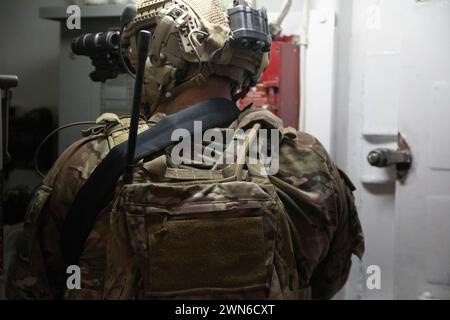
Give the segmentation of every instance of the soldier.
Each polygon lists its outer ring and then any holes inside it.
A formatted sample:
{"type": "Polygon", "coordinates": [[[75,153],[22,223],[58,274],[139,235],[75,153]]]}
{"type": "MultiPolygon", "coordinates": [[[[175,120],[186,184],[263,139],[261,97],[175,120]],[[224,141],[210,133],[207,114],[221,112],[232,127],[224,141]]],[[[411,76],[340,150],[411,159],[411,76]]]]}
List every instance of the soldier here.
{"type": "MultiPolygon", "coordinates": [[[[95,222],[76,260],[81,269],[81,290],[68,290],[66,282],[68,261],[60,240],[66,238],[67,212],[78,213],[73,208],[81,189],[112,149],[127,140],[130,120],[112,115],[105,115],[98,119],[98,126],[84,133],[85,137],[63,153],[45,179],[30,205],[25,223],[24,235],[8,280],[7,296],[12,299],[172,299],[176,298],[263,299],[330,299],[342,288],[348,279],[352,253],[362,258],[364,247],[363,236],[352,193],[355,189],[345,174],[336,167],[323,147],[314,137],[290,128],[283,128],[280,120],[267,111],[247,109],[227,128],[217,128],[223,135],[229,128],[248,130],[236,138],[248,142],[235,157],[245,157],[256,132],[264,128],[275,129],[280,133],[279,170],[275,175],[263,175],[260,165],[218,162],[217,157],[201,163],[177,165],[173,158],[173,146],[154,156],[143,160],[136,166],[132,184],[118,183],[111,201],[95,218],[95,222]]],[[[138,14],[122,34],[122,41],[130,44],[133,65],[137,67],[137,35],[140,30],[150,30],[154,35],[146,66],[143,105],[149,112],[149,118],[140,122],[140,132],[150,131],[168,118],[201,103],[219,108],[231,108],[256,82],[267,64],[268,55],[259,42],[259,49],[229,45],[236,36],[230,29],[231,11],[227,12],[218,0],[137,0],[138,14]]],[[[224,148],[236,150],[233,144],[224,148]]],[[[95,191],[91,200],[96,201],[95,191]]]]}

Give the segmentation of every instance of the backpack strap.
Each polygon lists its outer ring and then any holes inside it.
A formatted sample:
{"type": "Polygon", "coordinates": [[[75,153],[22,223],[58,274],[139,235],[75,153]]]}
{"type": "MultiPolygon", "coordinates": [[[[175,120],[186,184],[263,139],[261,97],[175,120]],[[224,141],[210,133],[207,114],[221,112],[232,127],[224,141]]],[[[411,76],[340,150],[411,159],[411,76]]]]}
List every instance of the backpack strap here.
{"type": "MultiPolygon", "coordinates": [[[[123,173],[126,160],[128,141],[115,147],[97,167],[77,195],[73,204],[69,209],[63,226],[62,241],[63,254],[66,265],[76,265],[84,249],[85,243],[93,227],[99,213],[106,208],[111,201],[118,182],[123,173]]],[[[221,98],[205,101],[165,118],[150,129],[140,134],[137,139],[137,145],[134,162],[135,164],[144,159],[154,158],[166,148],[176,143],[171,140],[173,132],[177,129],[184,129],[187,135],[193,135],[197,129],[193,122],[201,122],[203,131],[219,127],[226,127],[240,116],[240,111],[234,102],[221,98]]]]}
{"type": "MultiPolygon", "coordinates": [[[[240,117],[229,127],[235,130],[247,130],[242,151],[243,151],[239,156],[237,163],[236,176],[239,180],[242,176],[245,158],[249,153],[250,148],[257,138],[258,131],[262,129],[272,129],[279,130],[280,134],[280,142],[283,138],[284,134],[283,121],[271,112],[267,110],[254,108],[252,109],[248,109],[241,113],[240,117]]],[[[249,170],[253,176],[261,176],[264,171],[264,165],[258,162],[257,164],[247,164],[249,170]]]]}
{"type": "Polygon", "coordinates": [[[261,128],[261,124],[260,123],[256,123],[250,131],[245,137],[244,144],[242,151],[238,156],[235,174],[237,181],[242,181],[244,180],[243,169],[245,165],[245,160],[253,143],[254,143],[257,138],[258,133],[261,128]]]}

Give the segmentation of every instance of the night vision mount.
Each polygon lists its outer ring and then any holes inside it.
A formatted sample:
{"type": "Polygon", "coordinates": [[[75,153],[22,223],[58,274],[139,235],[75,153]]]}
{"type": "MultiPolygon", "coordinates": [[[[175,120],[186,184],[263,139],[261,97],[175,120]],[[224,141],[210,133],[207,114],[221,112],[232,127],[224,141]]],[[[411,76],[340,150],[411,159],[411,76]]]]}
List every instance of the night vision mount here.
{"type": "Polygon", "coordinates": [[[235,0],[232,8],[228,9],[228,12],[230,27],[233,33],[232,47],[248,49],[249,48],[255,51],[269,52],[271,48],[272,42],[269,26],[267,12],[265,8],[259,9],[255,9],[248,5],[246,1],[242,0],[235,0]]]}
{"type": "Polygon", "coordinates": [[[77,38],[72,41],[72,51],[75,55],[88,56],[92,61],[93,66],[95,67],[95,71],[91,72],[90,75],[91,80],[95,82],[104,82],[109,79],[117,78],[119,74],[127,72],[120,58],[119,42],[120,43],[120,31],[108,31],[110,32],[105,32],[93,34],[86,34],[77,38]]]}

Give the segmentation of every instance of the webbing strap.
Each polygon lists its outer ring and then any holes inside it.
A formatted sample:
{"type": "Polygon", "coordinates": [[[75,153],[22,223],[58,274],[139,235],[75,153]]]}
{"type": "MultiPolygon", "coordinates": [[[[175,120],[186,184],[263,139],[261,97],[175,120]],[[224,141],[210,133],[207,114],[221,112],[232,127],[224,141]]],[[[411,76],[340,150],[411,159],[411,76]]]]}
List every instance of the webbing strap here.
{"type": "MultiPolygon", "coordinates": [[[[74,202],[69,209],[65,220],[61,239],[63,256],[67,265],[77,265],[87,239],[93,227],[99,213],[106,208],[112,199],[117,183],[124,171],[127,147],[127,141],[115,147],[97,167],[77,195],[74,202]]],[[[202,131],[219,127],[227,127],[240,116],[240,111],[234,102],[226,99],[221,98],[205,101],[165,118],[150,129],[138,136],[136,152],[134,160],[135,164],[144,159],[154,158],[168,147],[180,141],[171,141],[173,131],[177,129],[183,129],[191,135],[196,134],[194,122],[198,121],[202,123],[202,131]]]]}

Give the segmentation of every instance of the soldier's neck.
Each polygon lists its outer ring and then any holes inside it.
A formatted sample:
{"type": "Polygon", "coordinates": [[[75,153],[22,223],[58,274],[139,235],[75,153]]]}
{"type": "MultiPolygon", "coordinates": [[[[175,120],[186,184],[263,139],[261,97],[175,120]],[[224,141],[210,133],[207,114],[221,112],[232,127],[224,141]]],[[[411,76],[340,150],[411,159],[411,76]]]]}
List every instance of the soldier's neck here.
{"type": "Polygon", "coordinates": [[[214,77],[207,80],[209,81],[202,87],[194,87],[181,93],[174,99],[162,105],[158,108],[158,112],[167,114],[168,115],[178,112],[188,107],[200,102],[211,99],[218,98],[225,98],[231,100],[230,84],[227,80],[219,78],[214,77]]]}

